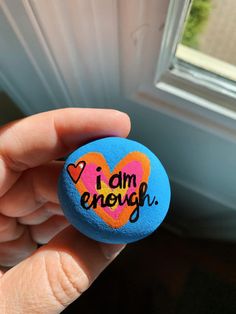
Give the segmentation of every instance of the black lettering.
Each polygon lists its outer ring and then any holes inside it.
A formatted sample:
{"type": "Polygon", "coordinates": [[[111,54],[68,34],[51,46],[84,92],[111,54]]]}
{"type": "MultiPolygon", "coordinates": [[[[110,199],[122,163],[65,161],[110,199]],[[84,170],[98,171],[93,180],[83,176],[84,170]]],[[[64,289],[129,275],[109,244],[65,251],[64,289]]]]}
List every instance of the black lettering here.
{"type": "Polygon", "coordinates": [[[122,188],[122,175],[121,171],[117,174],[115,174],[110,177],[109,182],[109,186],[113,189],[118,188],[116,187],[122,188]],[[114,182],[117,178],[117,183],[114,183],[114,182]]]}
{"type": "Polygon", "coordinates": [[[80,202],[82,207],[87,210],[90,209],[91,206],[88,205],[88,202],[90,197],[90,193],[88,192],[84,192],[81,197],[80,202]]]}
{"type": "MultiPolygon", "coordinates": [[[[117,194],[111,193],[105,196],[102,194],[96,194],[92,195],[88,192],[84,192],[81,197],[80,203],[83,208],[87,210],[91,208],[96,209],[98,205],[103,208],[106,207],[113,208],[111,207],[122,206],[126,204],[129,206],[135,206],[129,218],[130,223],[135,223],[139,219],[140,213],[140,207],[144,206],[146,201],[147,206],[158,205],[158,201],[155,196],[151,197],[147,192],[148,188],[148,184],[146,182],[142,182],[139,187],[138,192],[132,192],[129,196],[127,193],[123,198],[121,193],[117,194]]],[[[122,188],[122,175],[121,171],[117,174],[112,175],[109,181],[109,186],[114,189],[120,187],[118,188],[122,188]]],[[[129,187],[132,185],[136,186],[136,175],[128,175],[124,172],[124,177],[123,188],[129,187]]],[[[97,189],[101,189],[101,180],[100,176],[97,176],[97,189]]],[[[97,171],[101,171],[101,167],[97,167],[97,171]]]]}
{"type": "Polygon", "coordinates": [[[126,189],[126,185],[128,185],[128,187],[131,187],[132,183],[133,180],[133,187],[136,187],[136,175],[134,174],[130,175],[125,173],[123,175],[123,188],[126,189]]]}
{"type": "Polygon", "coordinates": [[[106,203],[106,206],[111,207],[115,206],[117,202],[117,196],[115,194],[111,193],[107,195],[105,203],[106,203]]]}
{"type": "Polygon", "coordinates": [[[104,202],[104,195],[102,194],[94,194],[93,197],[92,204],[91,202],[91,207],[95,209],[96,207],[97,209],[97,205],[100,199],[101,203],[99,205],[102,207],[106,207],[106,204],[104,202]]]}
{"type": "MultiPolygon", "coordinates": [[[[96,182],[96,186],[97,190],[101,189],[101,176],[99,175],[98,174],[96,182]]],[[[97,172],[101,171],[102,168],[101,167],[97,167],[96,171],[97,169],[97,172]]]]}
{"type": "Polygon", "coordinates": [[[150,195],[148,194],[146,194],[148,187],[147,183],[146,182],[142,182],[140,185],[139,190],[139,200],[140,206],[144,206],[145,200],[146,198],[147,200],[148,206],[152,206],[156,199],[154,196],[152,200],[150,200],[150,195]]]}

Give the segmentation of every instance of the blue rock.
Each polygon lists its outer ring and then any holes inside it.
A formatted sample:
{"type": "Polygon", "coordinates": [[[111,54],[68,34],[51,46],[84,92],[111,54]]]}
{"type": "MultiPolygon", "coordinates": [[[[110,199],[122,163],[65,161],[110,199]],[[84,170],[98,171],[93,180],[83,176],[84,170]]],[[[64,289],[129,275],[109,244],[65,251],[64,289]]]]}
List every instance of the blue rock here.
{"type": "Polygon", "coordinates": [[[98,241],[109,243],[128,243],[136,241],[145,237],[152,233],[161,223],[165,217],[169,207],[170,199],[170,187],[168,177],[164,168],[159,160],[148,148],[137,142],[127,139],[115,137],[108,137],[91,142],[75,150],[67,159],[59,179],[58,192],[60,202],[65,215],[71,224],[81,232],[87,236],[98,241]]]}

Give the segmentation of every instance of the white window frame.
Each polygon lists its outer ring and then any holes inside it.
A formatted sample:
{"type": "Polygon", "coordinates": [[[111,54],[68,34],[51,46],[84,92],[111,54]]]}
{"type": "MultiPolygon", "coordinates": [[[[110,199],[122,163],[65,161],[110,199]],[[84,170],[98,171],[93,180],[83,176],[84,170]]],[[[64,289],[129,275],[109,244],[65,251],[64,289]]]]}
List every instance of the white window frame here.
{"type": "Polygon", "coordinates": [[[212,75],[208,72],[186,63],[175,61],[175,53],[178,42],[179,43],[183,29],[184,22],[190,8],[191,0],[181,0],[179,1],[171,0],[169,6],[162,42],[161,50],[158,62],[155,80],[158,96],[165,97],[167,96],[174,101],[173,96],[188,102],[187,106],[191,110],[201,112],[206,117],[211,118],[227,126],[235,129],[236,111],[236,85],[228,80],[212,75]],[[199,108],[194,108],[196,104],[199,108]]]}
{"type": "MultiPolygon", "coordinates": [[[[124,61],[124,67],[129,68],[129,71],[125,71],[126,77],[123,82],[132,80],[133,84],[125,84],[123,91],[125,96],[131,100],[155,109],[158,111],[191,124],[206,131],[231,140],[236,144],[236,101],[234,93],[218,87],[213,89],[213,82],[205,82],[201,85],[202,77],[192,75],[191,71],[187,72],[171,67],[176,48],[181,32],[186,15],[190,7],[190,0],[172,0],[168,1],[160,0],[164,8],[167,16],[163,16],[164,31],[160,40],[155,32],[156,27],[161,28],[161,20],[155,23],[158,14],[154,10],[154,1],[146,3],[146,17],[151,25],[150,30],[147,30],[147,35],[140,40],[142,47],[139,52],[135,63],[136,67],[128,65],[124,61]],[[155,55],[155,41],[158,42],[156,46],[157,51],[155,55]]],[[[145,26],[145,18],[142,16],[136,23],[145,26]]],[[[194,74],[201,74],[195,70],[194,74]]]]}

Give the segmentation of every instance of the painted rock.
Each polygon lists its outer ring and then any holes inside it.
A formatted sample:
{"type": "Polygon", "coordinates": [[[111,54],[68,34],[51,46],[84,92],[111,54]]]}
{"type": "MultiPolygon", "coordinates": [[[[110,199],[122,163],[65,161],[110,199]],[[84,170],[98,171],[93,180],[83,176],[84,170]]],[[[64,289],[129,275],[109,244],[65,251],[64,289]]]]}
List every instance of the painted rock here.
{"type": "Polygon", "coordinates": [[[160,224],[163,220],[168,210],[170,199],[170,187],[168,177],[164,168],[159,160],[148,148],[137,142],[127,139],[115,137],[108,137],[91,142],[75,150],[67,159],[59,179],[59,185],[58,192],[61,205],[65,215],[71,224],[81,232],[87,236],[98,241],[109,243],[127,243],[136,241],[145,237],[153,232],[160,224]]]}

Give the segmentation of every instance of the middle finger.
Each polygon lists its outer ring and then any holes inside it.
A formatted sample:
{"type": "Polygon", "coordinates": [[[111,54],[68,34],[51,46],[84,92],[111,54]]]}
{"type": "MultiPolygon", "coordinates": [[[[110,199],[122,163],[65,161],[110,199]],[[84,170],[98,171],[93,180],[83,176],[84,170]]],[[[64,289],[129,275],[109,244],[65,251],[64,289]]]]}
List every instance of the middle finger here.
{"type": "Polygon", "coordinates": [[[34,168],[25,171],[22,175],[12,187],[5,195],[0,198],[0,213],[10,217],[20,217],[25,216],[31,213],[39,208],[48,202],[59,203],[57,193],[57,183],[60,172],[63,166],[63,162],[57,161],[53,161],[53,162],[34,168]]]}

